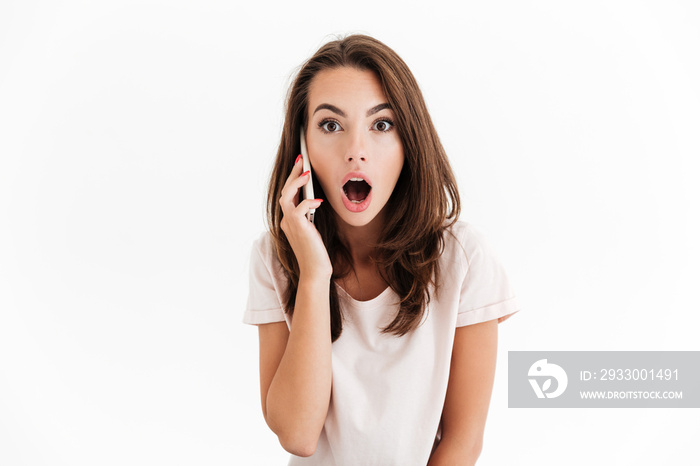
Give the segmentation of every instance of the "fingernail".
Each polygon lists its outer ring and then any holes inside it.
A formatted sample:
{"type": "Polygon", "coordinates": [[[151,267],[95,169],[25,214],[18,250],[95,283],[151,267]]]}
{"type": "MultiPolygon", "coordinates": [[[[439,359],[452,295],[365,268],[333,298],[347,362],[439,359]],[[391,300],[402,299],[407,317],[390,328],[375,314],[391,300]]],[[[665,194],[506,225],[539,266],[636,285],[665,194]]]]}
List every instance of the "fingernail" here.
{"type": "Polygon", "coordinates": [[[323,202],[323,199],[315,199],[315,201],[318,201],[323,202]]]}
{"type": "Polygon", "coordinates": [[[300,176],[304,176],[310,173],[310,170],[307,170],[307,171],[301,174],[300,176]]]}
{"type": "Polygon", "coordinates": [[[301,154],[299,154],[294,163],[296,165],[301,157],[301,154]]]}

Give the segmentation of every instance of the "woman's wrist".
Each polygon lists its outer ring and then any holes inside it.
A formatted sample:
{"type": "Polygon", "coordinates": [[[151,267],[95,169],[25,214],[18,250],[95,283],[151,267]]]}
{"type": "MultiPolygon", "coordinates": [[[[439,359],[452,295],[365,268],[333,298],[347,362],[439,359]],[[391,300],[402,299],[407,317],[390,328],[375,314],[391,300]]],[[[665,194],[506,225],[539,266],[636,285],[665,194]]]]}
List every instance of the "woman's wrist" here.
{"type": "Polygon", "coordinates": [[[302,284],[307,287],[324,289],[328,290],[330,283],[332,275],[332,271],[328,272],[321,270],[312,270],[310,271],[301,271],[299,277],[299,285],[301,288],[302,284]]]}

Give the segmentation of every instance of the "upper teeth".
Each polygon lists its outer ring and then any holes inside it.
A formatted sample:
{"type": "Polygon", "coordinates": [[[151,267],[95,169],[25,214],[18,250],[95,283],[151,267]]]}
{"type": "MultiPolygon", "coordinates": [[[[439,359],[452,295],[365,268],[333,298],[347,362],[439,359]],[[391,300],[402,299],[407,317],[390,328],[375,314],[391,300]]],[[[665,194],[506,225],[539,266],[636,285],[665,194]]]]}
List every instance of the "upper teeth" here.
{"type": "Polygon", "coordinates": [[[360,178],[350,178],[349,182],[350,181],[364,181],[364,179],[360,178]]]}

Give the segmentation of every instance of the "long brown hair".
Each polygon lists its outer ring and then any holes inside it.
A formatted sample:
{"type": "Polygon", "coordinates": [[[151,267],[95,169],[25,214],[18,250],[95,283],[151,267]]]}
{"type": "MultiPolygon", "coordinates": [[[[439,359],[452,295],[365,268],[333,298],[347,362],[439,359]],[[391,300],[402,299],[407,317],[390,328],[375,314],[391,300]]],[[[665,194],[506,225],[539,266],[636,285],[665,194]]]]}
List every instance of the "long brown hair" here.
{"type": "MultiPolygon", "coordinates": [[[[267,222],[275,244],[278,257],[288,278],[285,309],[288,314],[293,315],[299,278],[299,266],[280,224],[283,215],[279,201],[281,191],[300,151],[299,128],[307,125],[308,103],[311,81],[321,71],[345,66],[376,72],[388,102],[396,117],[396,125],[404,151],[404,165],[395,188],[386,206],[386,221],[375,249],[374,261],[381,275],[401,299],[399,312],[393,321],[381,331],[401,336],[419,326],[430,299],[430,284],[436,292],[439,279],[438,261],[444,247],[443,233],[458,219],[460,208],[458,189],[448,159],[436,132],[416,80],[403,60],[390,48],[374,38],[364,35],[351,35],[327,43],[302,65],[287,94],[286,113],[281,140],[272,172],[267,196],[267,222]]],[[[315,222],[333,265],[333,280],[345,276],[353,266],[349,252],[338,236],[334,215],[328,206],[316,210],[315,222]]],[[[342,319],[337,292],[331,280],[330,290],[331,334],[334,342],[342,333],[342,319]]],[[[322,189],[314,178],[314,189],[317,198],[326,199],[322,189]]]]}

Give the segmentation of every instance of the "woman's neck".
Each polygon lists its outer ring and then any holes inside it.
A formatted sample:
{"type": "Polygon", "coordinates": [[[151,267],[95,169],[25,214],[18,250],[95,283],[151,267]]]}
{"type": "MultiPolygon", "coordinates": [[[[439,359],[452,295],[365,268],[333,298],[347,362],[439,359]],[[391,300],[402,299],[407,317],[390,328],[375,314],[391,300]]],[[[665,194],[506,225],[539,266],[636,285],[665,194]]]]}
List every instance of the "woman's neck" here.
{"type": "Polygon", "coordinates": [[[339,238],[346,246],[352,258],[354,267],[360,266],[371,265],[375,250],[374,245],[378,242],[383,224],[383,216],[379,215],[369,223],[363,226],[353,226],[346,223],[338,217],[336,218],[339,238]]]}

